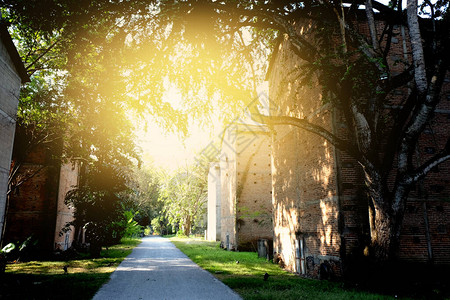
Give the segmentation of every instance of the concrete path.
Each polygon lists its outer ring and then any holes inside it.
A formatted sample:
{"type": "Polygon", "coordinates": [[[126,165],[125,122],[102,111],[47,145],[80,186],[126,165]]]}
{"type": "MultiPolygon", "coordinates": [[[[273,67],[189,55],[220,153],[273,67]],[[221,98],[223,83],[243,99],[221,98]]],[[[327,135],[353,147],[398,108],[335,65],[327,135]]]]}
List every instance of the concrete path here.
{"type": "Polygon", "coordinates": [[[162,299],[166,300],[177,299],[224,299],[228,300],[241,299],[238,295],[208,272],[200,268],[172,244],[168,239],[156,236],[143,238],[141,244],[135,248],[131,254],[122,262],[111,276],[110,281],[101,288],[93,298],[95,300],[113,300],[124,299],[128,300],[151,299],[162,299]]]}

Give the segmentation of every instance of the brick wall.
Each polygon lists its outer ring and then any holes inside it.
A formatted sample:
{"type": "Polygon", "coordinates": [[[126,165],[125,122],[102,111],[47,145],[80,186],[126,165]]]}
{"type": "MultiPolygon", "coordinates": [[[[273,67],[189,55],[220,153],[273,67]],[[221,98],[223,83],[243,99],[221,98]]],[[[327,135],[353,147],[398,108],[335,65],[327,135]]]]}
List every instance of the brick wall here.
{"type": "Polygon", "coordinates": [[[221,158],[221,211],[221,241],[223,247],[227,247],[227,241],[230,249],[257,251],[257,239],[273,239],[272,215],[271,150],[270,136],[265,126],[242,124],[230,126],[225,137],[221,158]]]}
{"type": "Polygon", "coordinates": [[[32,235],[39,243],[39,249],[45,252],[54,250],[54,240],[59,178],[60,169],[58,165],[51,162],[50,157],[44,154],[46,150],[38,149],[35,154],[25,159],[20,170],[21,176],[31,176],[12,192],[10,196],[5,226],[4,242],[21,242],[32,235]]]}
{"type": "MultiPolygon", "coordinates": [[[[361,255],[369,237],[367,200],[365,196],[362,171],[357,162],[344,152],[336,150],[324,140],[303,130],[287,126],[276,126],[272,144],[273,158],[272,166],[274,202],[274,251],[283,261],[287,268],[293,271],[299,271],[299,262],[295,247],[295,240],[302,240],[304,244],[303,252],[308,275],[317,276],[319,265],[326,260],[338,275],[341,271],[341,262],[344,256],[355,254],[361,255]]],[[[438,167],[416,186],[409,197],[400,242],[401,243],[399,257],[404,260],[420,262],[450,263],[450,223],[448,219],[450,209],[449,160],[438,167]]],[[[279,106],[281,114],[302,118],[308,118],[310,122],[326,127],[342,138],[346,135],[346,128],[341,116],[322,105],[320,90],[313,81],[309,86],[299,86],[299,69],[302,62],[292,51],[288,40],[284,39],[277,50],[268,76],[270,97],[279,106]]],[[[420,137],[418,151],[414,159],[418,162],[424,162],[445,145],[450,129],[450,75],[444,85],[443,98],[436,111],[434,118],[420,137]]],[[[393,73],[400,73],[404,68],[399,59],[411,60],[402,53],[411,53],[408,41],[403,42],[401,28],[397,26],[394,30],[395,37],[392,46],[394,54],[388,60],[393,73]]],[[[392,92],[392,110],[407,96],[407,88],[392,92]]],[[[313,30],[313,26],[305,24],[297,29],[305,33],[313,30]]],[[[368,30],[361,25],[362,32],[368,30]]]]}
{"type": "Polygon", "coordinates": [[[45,149],[38,147],[26,156],[21,167],[19,176],[25,175],[31,177],[22,184],[11,193],[5,226],[5,242],[21,242],[31,236],[39,242],[39,250],[43,253],[49,253],[56,249],[65,250],[70,247],[74,238],[74,234],[73,230],[63,235],[61,231],[65,224],[73,220],[73,209],[68,207],[64,204],[65,194],[78,183],[78,165],[70,163],[62,164],[58,161],[45,149]]]}
{"type": "Polygon", "coordinates": [[[271,183],[272,179],[271,168],[271,144],[269,132],[262,126],[253,126],[247,125],[243,130],[239,131],[238,136],[242,141],[247,141],[237,145],[238,156],[237,157],[237,214],[238,246],[240,250],[247,250],[256,251],[258,239],[273,240],[272,213],[272,188],[271,183]]]}
{"type": "Polygon", "coordinates": [[[54,244],[55,249],[66,250],[71,247],[74,237],[75,231],[73,227],[71,231],[63,233],[62,230],[68,222],[74,221],[74,208],[68,207],[65,203],[65,197],[67,193],[72,189],[78,185],[79,175],[79,167],[77,163],[66,163],[61,166],[59,177],[59,187],[57,200],[56,223],[55,227],[54,244]]]}
{"type": "MultiPolygon", "coordinates": [[[[339,260],[340,239],[338,221],[338,198],[336,192],[336,178],[335,155],[334,149],[329,143],[313,134],[290,126],[276,126],[273,138],[273,171],[274,207],[274,253],[281,258],[288,269],[295,271],[300,270],[299,262],[296,258],[295,240],[303,240],[303,257],[310,275],[317,274],[320,264],[325,260],[335,263],[339,267],[339,260]]],[[[310,87],[300,87],[298,80],[298,67],[300,63],[292,51],[288,40],[284,40],[279,47],[277,56],[274,61],[269,80],[270,99],[276,99],[281,111],[281,115],[287,115],[303,118],[309,118],[311,121],[330,129],[333,121],[333,116],[326,110],[321,110],[321,95],[313,83],[310,87]]],[[[310,30],[307,25],[302,30],[310,30]]]]}

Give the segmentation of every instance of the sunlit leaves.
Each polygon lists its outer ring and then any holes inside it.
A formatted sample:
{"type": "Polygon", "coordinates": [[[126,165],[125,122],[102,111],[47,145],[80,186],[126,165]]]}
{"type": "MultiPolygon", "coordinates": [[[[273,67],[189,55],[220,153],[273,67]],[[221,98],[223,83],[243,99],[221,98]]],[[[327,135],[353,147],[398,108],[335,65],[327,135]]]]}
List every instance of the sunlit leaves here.
{"type": "Polygon", "coordinates": [[[190,229],[198,225],[206,211],[207,193],[207,175],[205,171],[200,168],[192,167],[184,170],[179,170],[174,176],[167,176],[163,184],[160,199],[164,206],[164,211],[170,223],[174,225],[177,224],[184,226],[186,235],[190,233],[190,229]]]}

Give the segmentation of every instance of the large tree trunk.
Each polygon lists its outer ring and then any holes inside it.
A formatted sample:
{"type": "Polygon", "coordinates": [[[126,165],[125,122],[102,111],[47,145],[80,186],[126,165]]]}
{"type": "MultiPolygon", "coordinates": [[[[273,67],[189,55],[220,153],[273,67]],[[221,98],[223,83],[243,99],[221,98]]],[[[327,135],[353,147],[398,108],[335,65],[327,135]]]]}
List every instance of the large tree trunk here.
{"type": "Polygon", "coordinates": [[[390,213],[384,208],[377,205],[373,199],[369,199],[369,212],[370,234],[371,239],[370,252],[370,256],[377,262],[385,262],[394,259],[396,243],[393,237],[396,236],[395,229],[397,227],[390,213]]]}
{"type": "Polygon", "coordinates": [[[186,218],[184,224],[184,234],[187,236],[189,236],[191,231],[191,224],[192,226],[191,217],[189,216],[187,217],[186,218]]]}
{"type": "Polygon", "coordinates": [[[395,260],[397,257],[401,225],[403,221],[404,210],[409,189],[408,185],[404,184],[398,184],[393,193],[389,193],[386,181],[380,176],[378,172],[372,170],[371,175],[366,172],[366,176],[365,181],[368,188],[369,206],[369,219],[371,243],[370,246],[370,255],[377,263],[381,263],[395,260]]]}

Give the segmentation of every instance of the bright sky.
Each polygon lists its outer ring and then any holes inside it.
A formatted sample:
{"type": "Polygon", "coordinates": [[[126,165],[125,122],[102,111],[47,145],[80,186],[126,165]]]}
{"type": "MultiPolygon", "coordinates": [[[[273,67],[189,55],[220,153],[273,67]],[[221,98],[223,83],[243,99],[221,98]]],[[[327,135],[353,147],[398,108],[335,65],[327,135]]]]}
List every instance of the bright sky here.
{"type": "Polygon", "coordinates": [[[138,132],[139,139],[137,144],[142,148],[143,154],[143,158],[144,164],[152,164],[157,167],[161,167],[168,170],[173,171],[180,167],[189,165],[195,162],[195,154],[199,153],[210,141],[213,135],[206,130],[203,130],[197,127],[190,127],[191,136],[184,141],[182,141],[176,133],[166,133],[155,124],[149,122],[149,124],[146,132],[142,130],[138,132]]]}
{"type": "MultiPolygon", "coordinates": [[[[173,171],[179,168],[195,163],[195,156],[205,148],[214,136],[214,132],[220,133],[220,126],[211,124],[211,128],[201,128],[192,124],[189,129],[189,136],[183,140],[177,133],[173,133],[167,132],[152,121],[152,116],[149,115],[146,119],[148,123],[146,128],[140,128],[137,133],[138,139],[137,143],[142,148],[143,156],[142,158],[145,165],[151,165],[173,171]]],[[[181,97],[175,88],[167,82],[167,91],[163,96],[164,100],[170,103],[174,107],[180,107],[181,97]]]]}

